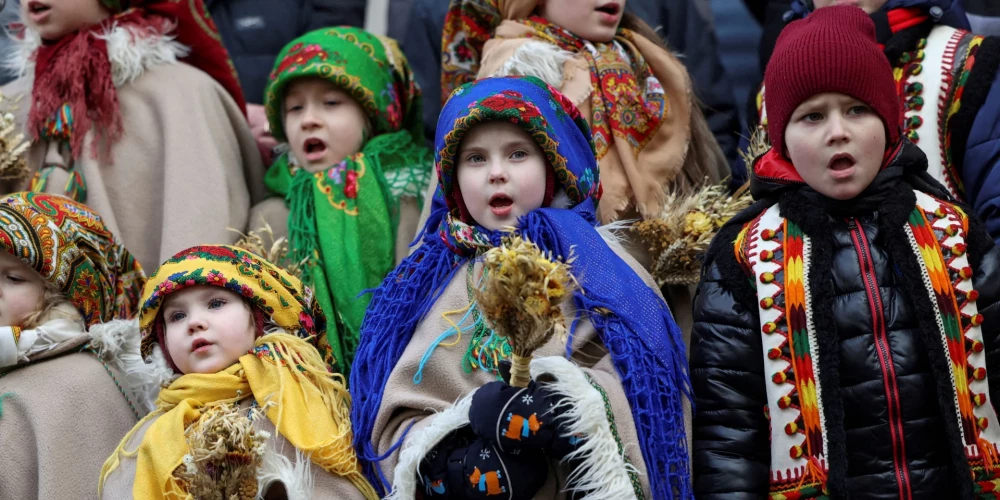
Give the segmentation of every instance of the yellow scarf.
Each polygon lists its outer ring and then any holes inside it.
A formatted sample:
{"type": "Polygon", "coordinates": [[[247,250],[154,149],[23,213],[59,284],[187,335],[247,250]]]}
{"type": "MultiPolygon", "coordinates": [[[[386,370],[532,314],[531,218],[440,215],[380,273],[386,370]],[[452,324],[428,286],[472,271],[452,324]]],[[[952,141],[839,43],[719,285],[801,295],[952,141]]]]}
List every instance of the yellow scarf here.
{"type": "Polygon", "coordinates": [[[120,463],[120,456],[135,457],[137,466],[132,496],[138,499],[186,499],[190,497],[174,474],[189,451],[185,430],[199,419],[207,406],[237,402],[252,395],[280,434],[315,463],[330,473],[346,477],[369,499],[378,499],[376,492],[363,476],[352,446],[352,435],[349,418],[350,398],[341,375],[330,373],[316,349],[305,340],[283,333],[273,333],[257,339],[254,350],[226,370],[213,374],[189,374],[181,377],[159,393],[156,409],[134,427],[104,464],[99,485],[99,494],[108,476],[120,463]],[[154,419],[137,450],[129,452],[123,448],[150,419],[154,419]]]}

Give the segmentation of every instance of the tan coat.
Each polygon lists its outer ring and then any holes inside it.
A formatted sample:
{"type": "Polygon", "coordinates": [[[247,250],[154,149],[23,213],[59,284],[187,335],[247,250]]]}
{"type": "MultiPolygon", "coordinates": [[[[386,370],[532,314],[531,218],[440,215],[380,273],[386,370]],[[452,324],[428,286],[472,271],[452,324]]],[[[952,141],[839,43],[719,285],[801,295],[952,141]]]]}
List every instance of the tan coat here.
{"type": "Polygon", "coordinates": [[[4,464],[0,479],[0,497],[7,499],[79,499],[96,498],[98,481],[104,461],[115,449],[121,439],[138,421],[138,417],[116,384],[124,381],[121,372],[103,363],[93,354],[86,352],[66,354],[82,347],[90,337],[81,332],[79,339],[65,343],[28,366],[20,365],[5,373],[0,373],[0,395],[8,394],[0,404],[0,463],[4,464]]]}
{"type": "MultiPolygon", "coordinates": [[[[468,375],[462,368],[462,359],[469,345],[469,338],[464,336],[456,346],[438,346],[424,368],[422,382],[415,386],[413,379],[423,356],[434,340],[451,325],[442,317],[445,311],[464,310],[469,304],[467,285],[469,274],[466,267],[458,271],[434,306],[420,324],[389,378],[374,428],[372,443],[377,454],[384,453],[401,438],[408,425],[415,423],[404,444],[399,450],[379,464],[391,484],[400,478],[394,478],[395,469],[400,457],[412,443],[412,439],[434,422],[439,415],[456,401],[496,378],[492,374],[478,370],[468,375]]],[[[641,474],[641,482],[648,499],[649,486],[629,404],[609,354],[601,342],[598,333],[588,321],[581,320],[574,339],[572,360],[606,391],[612,406],[617,429],[628,457],[641,474]]],[[[564,485],[567,471],[554,464],[559,480],[552,474],[536,498],[553,499],[567,497],[558,485],[564,485]]],[[[553,339],[536,353],[536,357],[563,355],[564,349],[558,339],[553,339]]],[[[651,277],[624,251],[616,252],[638,273],[651,288],[656,289],[651,277]]],[[[472,273],[477,278],[482,271],[478,263],[472,273]]],[[[575,313],[566,311],[566,318],[573,318],[575,313]]],[[[451,319],[458,321],[459,314],[451,319]]]]}
{"type": "MultiPolygon", "coordinates": [[[[84,154],[76,160],[75,167],[85,178],[88,190],[86,203],[103,217],[108,228],[119,236],[144,268],[153,269],[180,250],[199,244],[227,244],[235,242],[239,235],[228,229],[246,230],[250,205],[264,198],[263,163],[245,118],[229,94],[205,73],[187,64],[176,62],[152,66],[134,81],[119,87],[117,92],[126,133],[112,148],[113,164],[101,164],[91,154],[92,131],[86,136],[84,154]]],[[[32,145],[28,153],[29,170],[34,174],[45,162],[68,163],[68,155],[59,152],[56,145],[41,141],[32,145]]],[[[3,91],[10,98],[22,97],[19,111],[22,125],[30,104],[31,75],[9,84],[3,91]]],[[[68,176],[62,169],[50,175],[46,191],[62,195],[68,176]]],[[[8,186],[6,190],[22,190],[28,188],[28,180],[17,186],[8,186]]]]}
{"type": "MultiPolygon", "coordinates": [[[[361,500],[365,498],[348,479],[327,472],[310,461],[309,468],[313,483],[311,494],[307,494],[306,499],[330,499],[361,500]]],[[[110,473],[104,485],[102,498],[109,500],[125,500],[133,498],[132,489],[135,475],[136,459],[123,456],[117,469],[110,473]]],[[[278,433],[269,419],[260,417],[253,422],[256,429],[268,432],[271,436],[268,453],[277,452],[287,458],[292,464],[296,463],[296,448],[278,433]]],[[[156,421],[152,418],[134,435],[124,449],[130,450],[137,449],[149,427],[156,421]]],[[[300,498],[293,495],[287,495],[288,500],[296,500],[300,498]]],[[[265,495],[265,498],[286,498],[281,495],[275,496],[265,495]]],[[[292,489],[302,484],[286,485],[286,489],[292,489]]],[[[249,407],[249,399],[242,404],[244,408],[249,407]]],[[[110,452],[103,457],[110,456],[110,452]]]]}

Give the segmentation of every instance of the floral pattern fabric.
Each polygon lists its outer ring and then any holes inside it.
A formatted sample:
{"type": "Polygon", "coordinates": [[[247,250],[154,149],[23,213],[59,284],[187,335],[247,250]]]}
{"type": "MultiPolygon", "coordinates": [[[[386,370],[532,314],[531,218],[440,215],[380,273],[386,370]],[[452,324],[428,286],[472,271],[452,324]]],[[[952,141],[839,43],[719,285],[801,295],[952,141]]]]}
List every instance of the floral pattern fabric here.
{"type": "Polygon", "coordinates": [[[140,293],[146,280],[143,270],[134,257],[105,226],[101,217],[86,206],[60,196],[26,192],[5,195],[0,203],[0,248],[23,261],[63,294],[80,312],[88,326],[114,319],[130,319],[138,314],[140,293]]]}

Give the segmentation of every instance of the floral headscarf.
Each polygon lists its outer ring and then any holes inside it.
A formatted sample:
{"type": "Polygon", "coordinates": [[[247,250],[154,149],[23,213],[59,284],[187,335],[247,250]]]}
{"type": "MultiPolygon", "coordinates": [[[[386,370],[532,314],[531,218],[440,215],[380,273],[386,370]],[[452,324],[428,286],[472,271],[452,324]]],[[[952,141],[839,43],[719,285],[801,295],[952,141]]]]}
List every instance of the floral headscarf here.
{"type": "Polygon", "coordinates": [[[337,27],[312,31],[289,43],[278,56],[266,91],[265,106],[274,137],[288,141],[283,125],[284,93],[294,79],[323,78],[355,99],[365,111],[372,126],[372,134],[357,153],[328,166],[325,171],[312,173],[294,166],[288,153],[280,156],[268,172],[265,182],[271,191],[284,197],[290,212],[288,223],[291,262],[309,261],[309,274],[303,277],[330,318],[343,318],[342,326],[331,321],[327,335],[339,370],[348,373],[369,297],[359,295],[362,291],[375,288],[394,266],[399,200],[403,195],[421,201],[431,176],[432,154],[424,145],[422,126],[421,95],[406,60],[395,41],[352,27],[337,27]]]}
{"type": "Polygon", "coordinates": [[[24,262],[64,295],[80,312],[88,326],[114,319],[130,319],[138,314],[140,294],[146,279],[141,266],[130,253],[105,226],[100,216],[85,206],[61,196],[24,192],[4,196],[0,202],[0,247],[24,262]]]}
{"type": "Polygon", "coordinates": [[[266,111],[273,136],[280,141],[287,140],[283,125],[283,104],[284,90],[291,81],[301,78],[313,77],[327,80],[345,91],[360,104],[372,122],[374,135],[406,129],[414,138],[422,138],[421,93],[405,57],[394,40],[376,35],[355,27],[338,27],[320,29],[303,35],[289,43],[279,54],[264,95],[266,111]]]}
{"type": "Polygon", "coordinates": [[[263,312],[265,325],[277,326],[298,337],[314,340],[325,338],[326,319],[322,311],[312,299],[311,294],[298,279],[266,260],[243,249],[226,245],[195,246],[180,252],[165,262],[150,278],[143,291],[140,324],[142,331],[141,352],[144,358],[148,356],[157,340],[156,324],[164,301],[169,294],[191,286],[202,285],[218,286],[240,295],[257,311],[263,312]]]}

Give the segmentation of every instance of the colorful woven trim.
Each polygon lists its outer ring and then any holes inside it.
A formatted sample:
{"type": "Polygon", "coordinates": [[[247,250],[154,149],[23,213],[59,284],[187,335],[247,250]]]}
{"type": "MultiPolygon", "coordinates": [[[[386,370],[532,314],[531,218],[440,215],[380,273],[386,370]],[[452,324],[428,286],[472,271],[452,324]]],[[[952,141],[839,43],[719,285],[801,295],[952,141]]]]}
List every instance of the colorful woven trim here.
{"type": "Polygon", "coordinates": [[[938,113],[939,128],[941,136],[941,151],[944,164],[944,172],[950,187],[954,186],[957,191],[964,194],[964,185],[958,168],[954,163],[952,151],[952,132],[951,119],[961,108],[963,95],[970,74],[976,62],[976,54],[983,41],[984,37],[956,30],[956,35],[953,39],[956,43],[956,59],[953,63],[954,70],[947,75],[949,83],[947,91],[942,85],[942,91],[946,97],[940,103],[938,113]]]}
{"type": "MultiPolygon", "coordinates": [[[[769,374],[766,413],[770,422],[771,452],[770,499],[826,498],[828,470],[825,453],[828,448],[819,374],[819,353],[815,337],[808,278],[809,272],[810,240],[797,226],[780,215],[778,206],[774,205],[744,226],[733,244],[737,260],[751,278],[757,291],[765,373],[769,374]]],[[[977,292],[973,289],[972,272],[966,253],[967,216],[958,207],[917,191],[917,204],[905,228],[915,256],[922,265],[923,277],[931,303],[938,304],[938,329],[941,335],[941,348],[949,354],[955,407],[968,463],[972,471],[976,490],[987,498],[1000,498],[1000,425],[995,425],[997,416],[989,397],[984,346],[981,328],[983,318],[976,309],[977,292]]]]}
{"type": "MultiPolygon", "coordinates": [[[[981,325],[984,319],[975,305],[979,294],[974,290],[973,273],[966,251],[966,239],[969,223],[968,217],[958,206],[943,202],[923,193],[917,192],[917,206],[911,214],[906,230],[914,252],[922,256],[925,264],[924,282],[931,302],[939,305],[937,312],[938,327],[942,334],[942,346],[950,356],[951,381],[955,391],[955,403],[961,434],[974,479],[983,492],[993,492],[1000,475],[997,445],[1000,441],[1000,431],[995,410],[989,398],[985,352],[981,325]]],[[[987,498],[1000,498],[998,493],[987,498]]]]}

